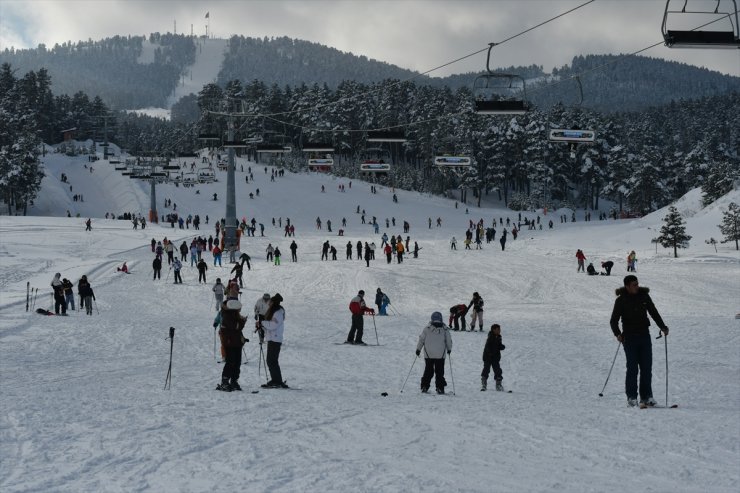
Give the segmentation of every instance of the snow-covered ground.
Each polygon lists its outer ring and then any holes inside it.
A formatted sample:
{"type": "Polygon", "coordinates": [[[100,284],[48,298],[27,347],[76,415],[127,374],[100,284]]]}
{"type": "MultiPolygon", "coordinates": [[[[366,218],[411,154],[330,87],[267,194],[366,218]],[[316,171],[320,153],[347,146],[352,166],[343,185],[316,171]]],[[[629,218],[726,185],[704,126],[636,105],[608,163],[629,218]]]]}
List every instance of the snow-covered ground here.
{"type": "MultiPolygon", "coordinates": [[[[194,267],[183,270],[184,285],[151,280],[151,239],[167,236],[178,244],[199,232],[152,225],[134,231],[129,222],[100,219],[107,212],[148,211],[147,185],[122,176],[98,160],[92,174],[85,167],[86,159],[47,155],[46,167],[50,174],[32,211],[33,214],[63,216],[67,209],[81,217],[0,217],[0,489],[3,491],[736,491],[740,488],[740,259],[732,244],[718,245],[719,252],[703,241],[718,236],[720,207],[740,198],[734,191],[717,204],[701,210],[696,190],[680,201],[694,239],[678,260],[651,243],[664,211],[636,220],[560,224],[555,213],[555,230],[525,231],[502,252],[497,241],[479,251],[449,251],[450,236],[462,239],[469,220],[516,217],[511,210],[454,208],[454,201],[398,190],[399,204],[386,188],[371,196],[366,183],[354,181],[344,194],[336,187],[348,181],[323,175],[290,174],[271,182],[263,167],[252,164],[256,182],[246,185],[237,167],[237,214],[265,223],[266,238],[244,238],[242,248],[253,256],[253,270],[245,273],[244,314],[263,292],[282,293],[287,314],[285,344],[280,359],[284,377],[299,390],[249,392],[260,387],[255,339],[245,347],[248,363],[242,367],[242,393],[221,393],[214,390],[222,368],[213,357],[213,317],[216,314],[210,287],[217,276],[227,279],[230,267],[210,267],[207,285],[198,285],[194,267]],[[620,352],[603,398],[598,397],[618,345],[607,325],[625,256],[636,249],[640,284],[650,287],[653,299],[671,330],[669,402],[679,409],[628,409],[623,395],[624,355],[620,352]],[[504,385],[514,393],[479,392],[483,333],[452,333],[454,348],[446,370],[456,395],[419,394],[422,361],[415,362],[415,342],[431,312],[469,301],[473,290],[486,300],[485,324],[500,322],[506,350],[503,352],[504,385]],[[380,237],[362,224],[356,206],[383,224],[381,230],[401,234],[402,220],[411,222],[411,241],[423,248],[418,259],[408,258],[400,266],[379,257],[368,269],[363,262],[344,260],[344,244],[380,237]],[[74,281],[87,273],[95,290],[99,315],[41,316],[25,312],[26,282],[39,289],[37,306],[50,307],[50,282],[55,271],[74,281]],[[376,317],[379,348],[338,345],[349,331],[348,302],[359,288],[371,295],[380,286],[389,296],[398,315],[376,317]],[[576,247],[598,266],[599,260],[614,259],[614,277],[590,277],[576,273],[576,247]],[[290,263],[289,242],[270,221],[287,217],[296,225],[299,263],[290,263]],[[162,391],[169,357],[168,327],[175,327],[171,391],[162,391]],[[320,262],[320,244],[327,239],[338,247],[340,261],[320,262]],[[263,260],[268,241],[285,252],[279,268],[263,260]],[[331,219],[334,232],[316,231],[315,219],[331,219]],[[114,267],[128,260],[132,275],[118,275],[114,267]],[[442,217],[444,226],[427,229],[427,217],[442,217]],[[84,218],[93,216],[93,232],[84,233],[84,218]],[[343,216],[348,225],[343,239],[336,236],[343,216]],[[384,228],[385,217],[396,217],[398,228],[384,228]],[[415,362],[404,394],[398,392],[415,362]],[[72,202],[71,195],[82,192],[85,202],[72,202]],[[58,181],[64,171],[73,187],[58,181]],[[260,187],[260,198],[247,198],[260,187]]],[[[160,214],[165,197],[176,203],[178,212],[210,216],[200,233],[212,234],[213,218],[223,216],[226,173],[218,173],[220,182],[191,188],[158,187],[160,214]]],[[[654,341],[653,385],[657,400],[665,400],[664,340],[654,341]]],[[[372,318],[365,319],[365,341],[375,343],[372,318]]]]}

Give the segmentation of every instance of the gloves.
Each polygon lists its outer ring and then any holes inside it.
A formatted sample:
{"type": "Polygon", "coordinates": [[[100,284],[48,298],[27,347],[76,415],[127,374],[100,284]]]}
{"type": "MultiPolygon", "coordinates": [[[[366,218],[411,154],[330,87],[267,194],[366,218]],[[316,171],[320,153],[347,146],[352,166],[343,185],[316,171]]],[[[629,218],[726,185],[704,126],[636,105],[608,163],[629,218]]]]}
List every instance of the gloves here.
{"type": "Polygon", "coordinates": [[[616,337],[619,342],[623,342],[624,340],[624,336],[621,334],[616,337]]]}
{"type": "Polygon", "coordinates": [[[417,357],[420,356],[421,351],[420,350],[416,350],[415,353],[417,357]]]}
{"type": "Polygon", "coordinates": [[[669,332],[669,328],[667,327],[663,327],[665,328],[661,329],[663,333],[663,334],[667,336],[669,332]]]}

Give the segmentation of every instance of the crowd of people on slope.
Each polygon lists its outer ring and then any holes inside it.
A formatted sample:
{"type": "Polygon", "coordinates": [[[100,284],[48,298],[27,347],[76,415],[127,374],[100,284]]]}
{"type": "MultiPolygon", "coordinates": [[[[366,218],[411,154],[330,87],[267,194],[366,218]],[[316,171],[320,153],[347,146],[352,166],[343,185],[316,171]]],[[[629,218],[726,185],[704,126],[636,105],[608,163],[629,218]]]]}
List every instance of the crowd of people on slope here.
{"type": "MultiPolygon", "coordinates": [[[[53,278],[50,284],[52,289],[54,304],[54,315],[68,316],[67,310],[76,311],[75,304],[74,285],[69,279],[61,277],[61,273],[56,273],[53,278]]],[[[96,300],[94,292],[86,275],[82,275],[77,284],[77,293],[79,297],[79,302],[80,309],[85,309],[87,315],[92,315],[93,309],[93,302],[96,300]]],[[[44,312],[48,312],[46,310],[38,309],[44,312]]]]}

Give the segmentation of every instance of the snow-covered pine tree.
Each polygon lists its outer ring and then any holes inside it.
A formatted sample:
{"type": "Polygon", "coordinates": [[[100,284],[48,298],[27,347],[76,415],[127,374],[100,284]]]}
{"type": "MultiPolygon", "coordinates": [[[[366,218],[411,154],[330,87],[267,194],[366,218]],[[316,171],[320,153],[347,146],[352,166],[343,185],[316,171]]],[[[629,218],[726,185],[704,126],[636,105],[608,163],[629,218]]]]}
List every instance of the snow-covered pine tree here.
{"type": "Polygon", "coordinates": [[[723,243],[734,241],[736,246],[736,250],[740,249],[739,247],[740,239],[740,207],[736,202],[731,202],[728,207],[728,211],[723,211],[722,222],[719,226],[720,230],[724,237],[723,243]]]}
{"type": "Polygon", "coordinates": [[[735,166],[731,165],[729,161],[725,160],[721,160],[716,162],[712,165],[702,186],[702,197],[703,205],[708,205],[732,190],[733,184],[736,179],[740,178],[740,174],[735,166]]]}
{"type": "Polygon", "coordinates": [[[683,218],[675,206],[670,206],[668,213],[663,220],[665,224],[661,227],[660,234],[657,239],[664,248],[668,248],[673,247],[675,257],[677,258],[677,248],[688,248],[692,236],[686,234],[686,224],[683,218]]]}

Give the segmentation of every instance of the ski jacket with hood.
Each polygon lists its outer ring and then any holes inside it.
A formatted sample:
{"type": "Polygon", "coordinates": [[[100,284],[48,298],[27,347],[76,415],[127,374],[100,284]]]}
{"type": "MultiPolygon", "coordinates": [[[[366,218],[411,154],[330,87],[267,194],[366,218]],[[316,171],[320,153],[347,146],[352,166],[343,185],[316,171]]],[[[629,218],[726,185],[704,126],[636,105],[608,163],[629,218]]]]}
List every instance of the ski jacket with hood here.
{"type": "Polygon", "coordinates": [[[647,334],[650,323],[648,314],[652,317],[660,329],[665,330],[667,328],[651,299],[649,295],[649,288],[645,287],[639,287],[637,295],[629,295],[625,287],[621,287],[616,290],[617,297],[615,301],[610,321],[611,328],[615,336],[623,335],[626,337],[647,334]],[[620,318],[622,323],[622,332],[620,332],[619,325],[620,318]]]}
{"type": "Polygon", "coordinates": [[[488,337],[484,348],[483,355],[483,361],[492,361],[500,359],[500,351],[504,350],[505,346],[502,342],[502,337],[499,335],[495,335],[492,330],[488,335],[488,337]]]}
{"type": "Polygon", "coordinates": [[[467,306],[467,310],[468,308],[469,310],[472,305],[474,313],[475,312],[483,312],[483,310],[484,300],[480,297],[476,297],[478,298],[473,298],[469,304],[467,306]]]}
{"type": "Polygon", "coordinates": [[[264,317],[269,307],[269,300],[264,300],[264,298],[260,298],[255,304],[254,309],[255,319],[259,316],[264,317]]]}
{"type": "Polygon", "coordinates": [[[434,323],[430,322],[423,330],[420,335],[417,345],[417,351],[424,349],[425,354],[425,358],[436,359],[444,358],[446,353],[452,349],[452,340],[448,328],[442,323],[434,323]]]}
{"type": "Polygon", "coordinates": [[[261,322],[263,328],[265,332],[265,341],[272,342],[282,343],[283,339],[285,311],[282,307],[273,313],[272,320],[265,320],[261,322]]]}
{"type": "Polygon", "coordinates": [[[223,297],[225,293],[225,286],[220,282],[218,282],[213,286],[212,290],[217,297],[223,297]]]}

